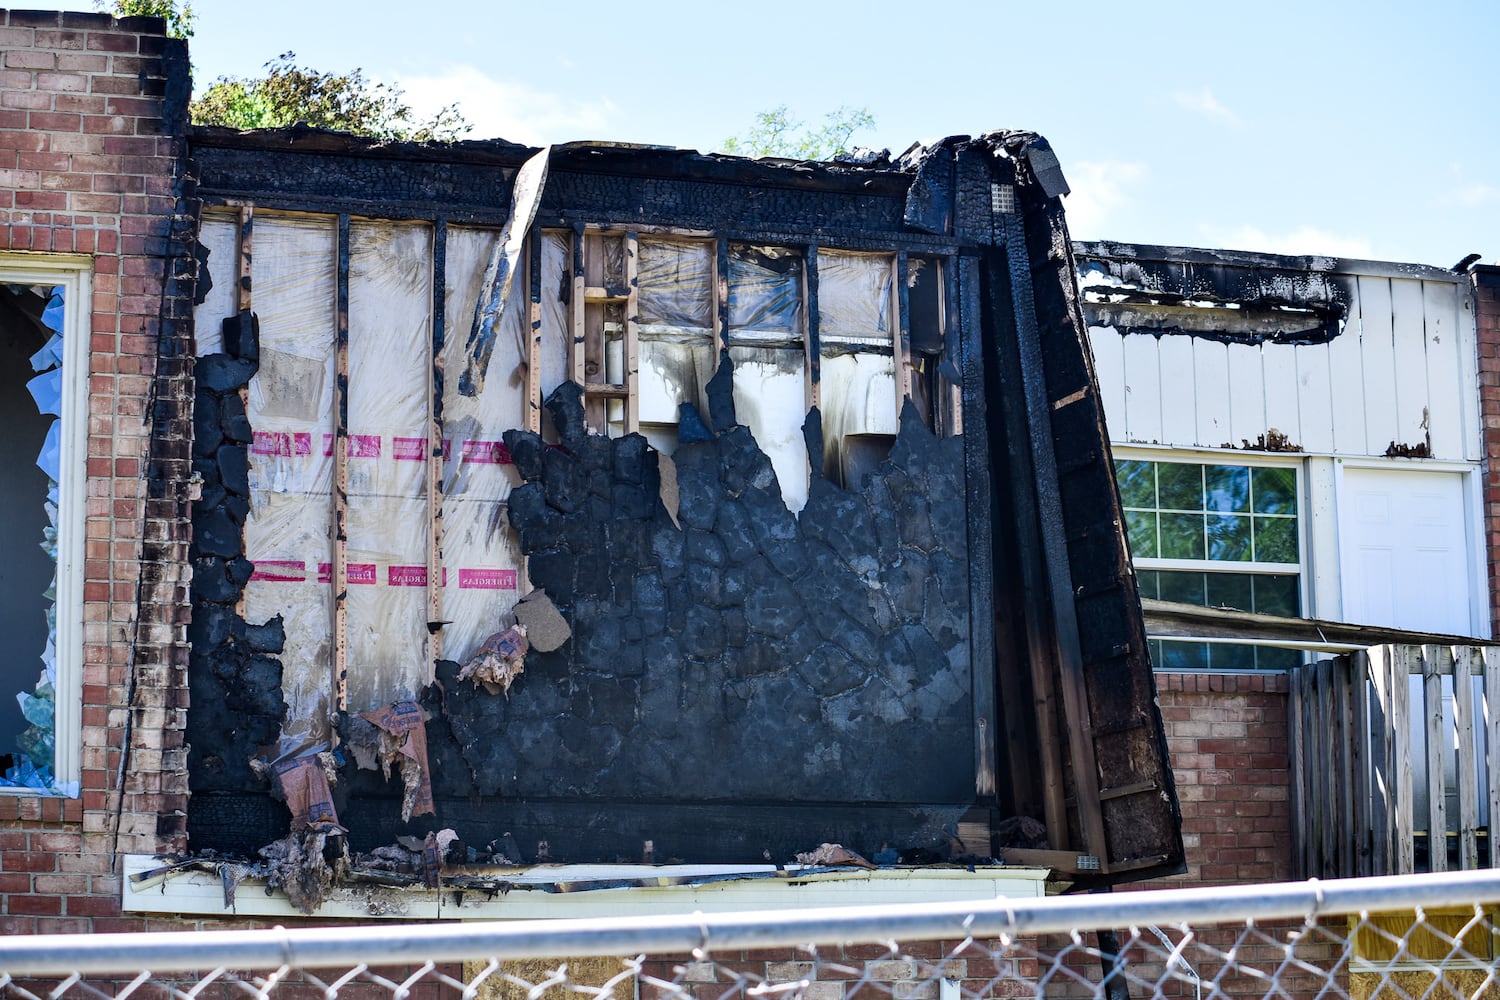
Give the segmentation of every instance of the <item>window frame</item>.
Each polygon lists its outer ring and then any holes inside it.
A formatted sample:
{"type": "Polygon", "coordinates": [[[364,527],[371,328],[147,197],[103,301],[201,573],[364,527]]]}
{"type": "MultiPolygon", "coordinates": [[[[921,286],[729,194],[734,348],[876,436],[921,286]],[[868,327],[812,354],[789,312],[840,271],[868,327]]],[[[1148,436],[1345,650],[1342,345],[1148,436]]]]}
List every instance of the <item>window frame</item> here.
{"type": "MultiPolygon", "coordinates": [[[[1276,454],[1114,447],[1112,451],[1112,462],[1134,461],[1205,466],[1217,465],[1250,468],[1280,468],[1293,470],[1297,508],[1295,516],[1298,560],[1295,564],[1245,560],[1188,559],[1161,557],[1138,557],[1131,551],[1132,572],[1167,571],[1248,575],[1295,575],[1298,579],[1298,617],[1314,617],[1314,578],[1311,558],[1309,478],[1305,454],[1284,455],[1276,454]]],[[[1178,673],[1275,673],[1277,668],[1259,667],[1253,669],[1203,666],[1191,670],[1180,667],[1165,668],[1153,663],[1154,669],[1178,673]]],[[[1214,644],[1247,645],[1178,637],[1148,637],[1151,641],[1210,642],[1214,644]]],[[[1122,513],[1125,507],[1123,495],[1121,505],[1122,513]]]]}
{"type": "Polygon", "coordinates": [[[58,523],[55,654],[53,786],[48,789],[0,785],[0,796],[62,796],[76,799],[80,793],[82,742],[82,699],[85,619],[84,614],[85,540],[87,533],[86,500],[88,493],[89,368],[92,326],[93,259],[86,255],[0,253],[0,282],[7,284],[50,284],[64,287],[62,387],[58,498],[58,523]]]}

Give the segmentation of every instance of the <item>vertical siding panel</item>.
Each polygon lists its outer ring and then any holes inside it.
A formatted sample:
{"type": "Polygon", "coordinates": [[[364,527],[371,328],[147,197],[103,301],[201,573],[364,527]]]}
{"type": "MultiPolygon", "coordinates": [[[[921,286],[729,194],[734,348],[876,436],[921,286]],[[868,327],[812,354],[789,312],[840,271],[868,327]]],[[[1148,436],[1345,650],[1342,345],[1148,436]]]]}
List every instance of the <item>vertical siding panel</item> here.
{"type": "Polygon", "coordinates": [[[1299,391],[1296,349],[1285,345],[1267,343],[1260,347],[1265,405],[1265,420],[1268,431],[1273,428],[1286,436],[1293,444],[1305,447],[1300,424],[1299,391]]]}
{"type": "MultiPolygon", "coordinates": [[[[1421,282],[1409,279],[1394,279],[1390,282],[1397,409],[1396,442],[1414,446],[1427,441],[1430,412],[1424,321],[1424,308],[1421,282]]],[[[1454,457],[1451,451],[1446,457],[1454,457]]]]}
{"type": "MultiPolygon", "coordinates": [[[[1130,441],[1141,443],[1158,443],[1170,440],[1163,429],[1165,407],[1162,392],[1162,380],[1163,372],[1161,346],[1164,340],[1152,336],[1132,335],[1121,338],[1123,372],[1124,406],[1127,414],[1125,427],[1130,441]]],[[[1188,400],[1192,399],[1192,388],[1187,386],[1188,400]]]]}
{"type": "MultiPolygon", "coordinates": [[[[1308,452],[1334,453],[1340,440],[1355,432],[1348,424],[1353,423],[1356,429],[1362,422],[1362,397],[1353,393],[1344,393],[1354,399],[1342,399],[1342,413],[1336,404],[1330,361],[1331,344],[1298,345],[1293,350],[1295,359],[1297,400],[1302,436],[1295,441],[1308,452]]],[[[1341,376],[1342,380],[1357,389],[1358,383],[1341,376]]],[[[1340,335],[1335,342],[1354,333],[1350,332],[1340,335]]]]}
{"type": "Polygon", "coordinates": [[[1466,458],[1463,409],[1466,399],[1461,372],[1464,360],[1462,353],[1463,341],[1459,334],[1460,319],[1457,304],[1457,286],[1441,282],[1421,282],[1430,431],[1434,456],[1449,460],[1466,458]]]}
{"type": "Polygon", "coordinates": [[[1192,343],[1193,373],[1197,388],[1196,424],[1195,443],[1203,447],[1218,447],[1228,442],[1230,433],[1229,406],[1230,391],[1228,345],[1203,339],[1194,339],[1192,343]]]}
{"type": "Polygon", "coordinates": [[[1229,389],[1229,431],[1226,441],[1238,448],[1246,441],[1253,445],[1266,430],[1266,397],[1260,347],[1241,344],[1230,344],[1226,349],[1229,389]]]}
{"type": "Polygon", "coordinates": [[[1360,331],[1359,342],[1363,364],[1364,413],[1366,428],[1364,454],[1383,455],[1391,442],[1397,441],[1400,430],[1397,416],[1396,361],[1393,341],[1390,278],[1359,276],[1358,283],[1360,294],[1360,331]]]}
{"type": "Polygon", "coordinates": [[[1469,461],[1479,461],[1485,456],[1481,443],[1478,378],[1478,358],[1475,304],[1471,288],[1466,283],[1462,290],[1455,288],[1454,292],[1457,329],[1457,362],[1461,385],[1460,401],[1462,420],[1463,456],[1469,461]]]}
{"type": "Polygon", "coordinates": [[[1111,439],[1117,441],[1130,439],[1125,400],[1125,379],[1123,357],[1122,337],[1110,328],[1090,327],[1089,335],[1102,404],[1111,439]]]}
{"type": "MultiPolygon", "coordinates": [[[[1150,340],[1156,343],[1159,360],[1159,389],[1161,420],[1160,443],[1189,448],[1198,443],[1196,424],[1196,398],[1200,389],[1204,392],[1216,391],[1196,380],[1192,337],[1167,335],[1160,338],[1128,338],[1132,340],[1150,340]]],[[[1126,366],[1129,372],[1129,357],[1126,366]]]]}

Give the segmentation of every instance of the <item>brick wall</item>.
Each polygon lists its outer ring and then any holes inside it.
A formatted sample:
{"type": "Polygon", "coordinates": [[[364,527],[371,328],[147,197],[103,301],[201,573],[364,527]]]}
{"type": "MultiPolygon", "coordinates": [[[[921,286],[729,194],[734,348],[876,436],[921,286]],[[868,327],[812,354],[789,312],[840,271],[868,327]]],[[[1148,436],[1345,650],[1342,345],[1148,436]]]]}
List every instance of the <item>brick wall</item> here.
{"type": "Polygon", "coordinates": [[[1475,288],[1479,388],[1485,461],[1484,514],[1490,601],[1493,634],[1500,637],[1500,265],[1477,265],[1470,271],[1475,288]]]}
{"type": "Polygon", "coordinates": [[[74,799],[0,795],[0,934],[108,930],[117,925],[119,886],[111,855],[179,847],[186,790],[181,733],[185,706],[187,507],[166,483],[186,483],[191,413],[189,329],[191,262],[181,254],[192,223],[191,191],[176,183],[181,147],[164,120],[181,121],[187,86],[185,46],[165,38],[161,20],[75,13],[0,10],[0,251],[79,255],[92,269],[86,504],[81,797],[74,799]]]}
{"type": "Polygon", "coordinates": [[[1186,884],[1278,881],[1292,878],[1292,861],[1288,758],[1288,678],[1282,674],[1157,674],[1160,704],[1181,806],[1188,872],[1171,883],[1186,884]]]}

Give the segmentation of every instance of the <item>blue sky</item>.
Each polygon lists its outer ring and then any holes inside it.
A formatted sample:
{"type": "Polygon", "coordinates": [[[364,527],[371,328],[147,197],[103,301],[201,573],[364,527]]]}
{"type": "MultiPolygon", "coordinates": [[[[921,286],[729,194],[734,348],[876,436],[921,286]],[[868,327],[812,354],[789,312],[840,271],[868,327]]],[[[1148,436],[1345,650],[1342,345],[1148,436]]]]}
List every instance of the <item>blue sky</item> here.
{"type": "Polygon", "coordinates": [[[585,138],[648,142],[709,150],[750,125],[756,112],[783,104],[810,121],[841,105],[869,108],[879,123],[858,141],[898,152],[914,141],[1001,128],[1030,128],[1050,138],[1074,190],[1067,204],[1074,237],[1415,261],[1446,266],[1473,251],[1500,261],[1500,4],[1471,0],[1428,5],[1383,2],[1103,3],[855,2],[535,2],[199,0],[192,50],[200,87],[220,74],[250,75],[283,50],[319,69],[363,68],[371,77],[400,84],[421,109],[457,101],[481,135],[534,143],[585,138]]]}

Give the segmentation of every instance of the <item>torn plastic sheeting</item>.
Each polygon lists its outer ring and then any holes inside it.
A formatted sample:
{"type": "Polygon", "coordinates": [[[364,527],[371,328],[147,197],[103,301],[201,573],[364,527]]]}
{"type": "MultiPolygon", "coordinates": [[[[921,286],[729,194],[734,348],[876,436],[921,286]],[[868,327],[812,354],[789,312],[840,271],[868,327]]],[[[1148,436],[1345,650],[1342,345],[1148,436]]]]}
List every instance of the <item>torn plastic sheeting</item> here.
{"type": "Polygon", "coordinates": [[[483,390],[487,371],[497,339],[503,332],[502,320],[513,281],[521,261],[525,237],[531,228],[546,180],[551,147],[547,145],[527,160],[516,173],[513,183],[510,214],[492,251],[485,272],[465,348],[467,363],[458,378],[460,393],[469,396],[477,395],[483,390]]]}
{"type": "Polygon", "coordinates": [[[729,351],[733,365],[735,409],[738,421],[749,428],[757,444],[770,460],[775,471],[784,503],[795,514],[806,505],[809,486],[808,454],[802,428],[806,412],[806,357],[801,349],[732,346],[729,351]]]}
{"type": "Polygon", "coordinates": [[[542,364],[541,369],[541,395],[544,400],[569,377],[567,365],[568,346],[571,341],[571,325],[567,304],[571,294],[571,232],[564,230],[542,230],[541,249],[540,311],[542,364]]]}
{"type": "Polygon", "coordinates": [[[27,387],[37,407],[39,413],[46,415],[61,416],[62,370],[58,367],[38,374],[28,381],[27,387]]]}
{"type": "Polygon", "coordinates": [[[523,561],[513,529],[508,524],[505,503],[469,497],[443,498],[443,617],[448,623],[442,629],[443,657],[463,663],[509,614],[525,584],[521,573],[523,561]]]}
{"type": "MultiPolygon", "coordinates": [[[[240,266],[238,247],[239,224],[236,215],[205,211],[198,232],[198,243],[208,252],[204,266],[211,284],[203,302],[194,308],[194,322],[197,356],[222,352],[223,347],[221,320],[239,312],[238,297],[240,266]]],[[[200,276],[200,289],[205,279],[200,276]]],[[[259,232],[255,240],[259,244],[259,232]]]]}
{"type": "Polygon", "coordinates": [[[893,256],[887,254],[858,253],[823,250],[818,254],[818,298],[820,339],[825,343],[837,342],[889,347],[893,344],[892,321],[893,256]]]}
{"type": "Polygon", "coordinates": [[[672,330],[701,332],[711,337],[713,324],[713,244],[708,241],[641,236],[638,241],[637,283],[639,324],[642,337],[648,337],[659,328],[672,330]]]}
{"type": "MultiPolygon", "coordinates": [[[[513,377],[489,378],[478,392],[468,395],[460,392],[455,380],[446,378],[443,389],[443,424],[444,452],[443,493],[445,497],[468,496],[483,500],[504,500],[513,485],[511,470],[503,464],[503,449],[483,447],[500,443],[504,430],[525,426],[527,400],[524,376],[527,300],[524,283],[514,281],[501,320],[501,332],[490,360],[490,369],[513,377]]],[[[444,300],[445,330],[462,330],[467,318],[472,316],[484,291],[485,267],[500,239],[497,231],[454,227],[447,229],[444,300]]],[[[465,347],[457,336],[446,336],[442,356],[444,371],[455,372],[462,368],[465,347]]]]}
{"type": "Polygon", "coordinates": [[[54,482],[60,481],[60,470],[61,466],[60,457],[62,421],[58,420],[51,423],[47,431],[36,461],[37,466],[54,482]]]}
{"type": "Polygon", "coordinates": [[[362,717],[383,731],[390,739],[382,742],[381,764],[384,775],[389,781],[392,763],[396,763],[398,756],[402,761],[401,770],[405,790],[402,806],[402,820],[407,823],[413,815],[435,814],[431,788],[424,713],[415,701],[403,700],[377,710],[360,713],[362,717]]]}
{"type": "Polygon", "coordinates": [[[846,436],[875,434],[894,436],[898,430],[894,358],[890,355],[862,352],[823,357],[821,364],[821,407],[825,475],[836,482],[841,481],[846,436]]]}
{"type": "Polygon", "coordinates": [[[63,340],[60,334],[54,333],[44,345],[29,358],[34,372],[43,372],[49,369],[59,367],[63,364],[63,340]]]}
{"type": "Polygon", "coordinates": [[[717,359],[717,351],[709,334],[698,343],[684,343],[650,340],[641,340],[638,346],[639,421],[643,424],[677,424],[680,404],[690,403],[701,412],[705,411],[706,384],[713,375],[717,359]]]}
{"type": "Polygon", "coordinates": [[[801,340],[803,336],[802,274],[803,262],[800,252],[789,249],[732,244],[729,249],[728,292],[729,330],[731,341],[767,341],[780,342],[801,340]]]}

